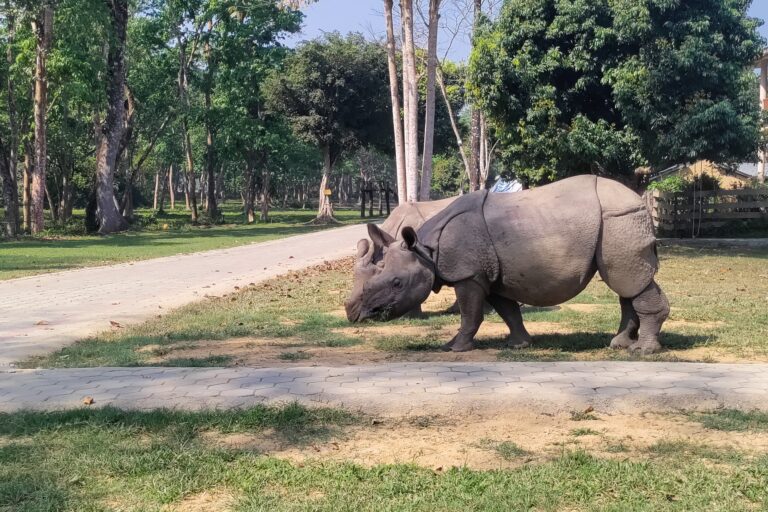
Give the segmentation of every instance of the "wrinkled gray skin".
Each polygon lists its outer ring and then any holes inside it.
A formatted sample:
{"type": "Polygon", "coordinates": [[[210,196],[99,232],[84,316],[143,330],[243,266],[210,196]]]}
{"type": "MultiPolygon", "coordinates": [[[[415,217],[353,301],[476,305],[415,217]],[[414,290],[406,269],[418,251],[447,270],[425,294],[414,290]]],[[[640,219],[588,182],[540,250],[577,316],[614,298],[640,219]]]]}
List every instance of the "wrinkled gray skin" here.
{"type": "Polygon", "coordinates": [[[609,346],[644,353],[654,353],[661,349],[658,337],[661,327],[669,312],[668,300],[654,280],[658,265],[651,219],[640,197],[618,182],[592,176],[577,176],[535,189],[512,194],[492,194],[482,191],[463,196],[421,226],[417,231],[409,227],[402,228],[402,240],[389,240],[374,226],[368,227],[375,251],[382,251],[381,271],[365,282],[355,322],[373,318],[389,320],[406,313],[425,300],[431,291],[446,285],[455,288],[461,312],[461,326],[458,333],[443,349],[459,352],[474,349],[473,339],[483,319],[483,303],[487,299],[510,328],[509,343],[514,349],[530,346],[532,339],[524,327],[519,304],[550,306],[569,300],[584,289],[596,272],[620,298],[621,318],[619,331],[609,346]]]}
{"type": "MultiPolygon", "coordinates": [[[[365,284],[382,269],[381,264],[386,247],[396,239],[398,240],[402,226],[409,226],[417,229],[427,221],[452,203],[457,197],[453,197],[442,200],[408,203],[396,207],[378,231],[374,232],[374,237],[381,233],[378,244],[372,244],[366,239],[360,240],[357,245],[357,256],[354,269],[352,289],[345,303],[345,307],[348,319],[354,322],[359,314],[359,309],[365,284]]],[[[419,304],[407,313],[417,317],[421,312],[421,305],[419,304]]]]}

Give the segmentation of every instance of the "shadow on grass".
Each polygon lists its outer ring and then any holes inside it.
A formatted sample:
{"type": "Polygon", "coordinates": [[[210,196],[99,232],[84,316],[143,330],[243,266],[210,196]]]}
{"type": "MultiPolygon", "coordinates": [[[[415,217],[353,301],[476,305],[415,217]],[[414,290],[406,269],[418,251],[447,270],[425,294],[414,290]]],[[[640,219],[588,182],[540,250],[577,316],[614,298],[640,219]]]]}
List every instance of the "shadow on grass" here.
{"type": "Polygon", "coordinates": [[[360,417],[344,410],[328,408],[308,408],[297,403],[282,406],[270,406],[258,405],[250,408],[237,410],[210,410],[193,412],[163,409],[148,411],[132,411],[109,407],[94,409],[79,409],[60,411],[23,411],[12,413],[0,413],[0,435],[11,437],[25,437],[44,432],[63,433],[93,428],[103,430],[118,429],[150,434],[172,434],[176,437],[196,438],[201,432],[216,431],[223,433],[257,432],[269,429],[282,441],[298,444],[310,442],[314,439],[326,438],[336,433],[340,427],[356,424],[360,421],[360,417]]]}
{"type": "MultiPolygon", "coordinates": [[[[476,349],[481,350],[495,349],[501,350],[500,359],[514,361],[562,361],[572,359],[572,354],[607,349],[614,334],[602,332],[578,332],[563,334],[557,333],[533,336],[533,347],[527,349],[517,350],[509,348],[506,338],[476,340],[476,349]]],[[[379,350],[390,351],[438,352],[443,344],[448,342],[451,338],[426,338],[416,339],[406,336],[391,336],[377,340],[376,345],[379,350]]],[[[683,350],[690,349],[712,338],[700,335],[685,335],[674,333],[665,333],[660,340],[666,349],[683,350]]],[[[615,352],[617,358],[626,358],[628,353],[620,350],[615,352]]]]}

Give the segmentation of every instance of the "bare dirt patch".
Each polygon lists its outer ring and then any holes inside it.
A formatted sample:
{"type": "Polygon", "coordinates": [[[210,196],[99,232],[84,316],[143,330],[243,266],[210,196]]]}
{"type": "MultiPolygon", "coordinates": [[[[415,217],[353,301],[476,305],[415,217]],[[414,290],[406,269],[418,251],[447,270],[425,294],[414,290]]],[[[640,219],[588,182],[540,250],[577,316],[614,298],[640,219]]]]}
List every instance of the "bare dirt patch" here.
{"type": "Polygon", "coordinates": [[[207,512],[212,511],[223,512],[232,511],[236,500],[234,495],[229,491],[225,489],[214,489],[187,496],[179,502],[169,505],[163,508],[164,512],[207,512]]]}
{"type": "Polygon", "coordinates": [[[532,411],[506,410],[482,417],[474,414],[458,413],[447,416],[390,418],[372,421],[367,425],[350,428],[340,437],[299,446],[281,440],[270,431],[257,434],[232,434],[206,433],[206,440],[234,449],[249,450],[299,463],[313,459],[348,461],[367,466],[397,463],[412,463],[437,470],[466,466],[476,469],[490,469],[510,467],[556,458],[565,449],[584,449],[598,456],[612,458],[634,458],[651,457],[647,448],[661,441],[678,441],[729,451],[760,454],[768,450],[768,433],[751,433],[710,431],[682,416],[656,413],[609,415],[595,411],[596,421],[573,421],[569,412],[546,413],[532,411]],[[500,449],[505,445],[521,448],[520,452],[511,456],[500,449]]]}

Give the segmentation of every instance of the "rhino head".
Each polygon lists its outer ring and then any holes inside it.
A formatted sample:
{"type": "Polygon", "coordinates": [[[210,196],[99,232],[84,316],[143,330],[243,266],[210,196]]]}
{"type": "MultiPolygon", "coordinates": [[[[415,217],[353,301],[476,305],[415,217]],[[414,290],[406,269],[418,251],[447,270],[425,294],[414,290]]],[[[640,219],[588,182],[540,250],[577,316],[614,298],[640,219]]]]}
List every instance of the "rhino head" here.
{"type": "Polygon", "coordinates": [[[403,239],[398,241],[373,224],[368,224],[368,231],[372,241],[362,240],[358,243],[358,260],[356,264],[352,291],[345,304],[348,319],[352,322],[357,322],[371,318],[386,320],[397,318],[411,311],[428,297],[433,287],[435,276],[428,251],[418,241],[415,231],[410,227],[403,228],[402,232],[403,239]]]}

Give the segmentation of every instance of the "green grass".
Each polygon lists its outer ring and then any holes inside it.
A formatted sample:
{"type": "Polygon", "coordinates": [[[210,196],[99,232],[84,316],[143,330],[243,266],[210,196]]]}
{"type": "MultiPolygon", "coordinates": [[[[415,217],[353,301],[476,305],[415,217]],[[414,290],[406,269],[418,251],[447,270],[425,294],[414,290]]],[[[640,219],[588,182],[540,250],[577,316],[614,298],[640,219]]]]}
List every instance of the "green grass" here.
{"type": "Polygon", "coordinates": [[[513,442],[507,441],[498,442],[491,439],[483,439],[478,443],[478,447],[495,452],[498,455],[505,461],[511,461],[529,453],[513,442]]]}
{"type": "Polygon", "coordinates": [[[701,423],[705,428],[724,431],[740,431],[763,432],[768,431],[768,413],[759,411],[743,411],[732,409],[724,409],[703,413],[691,413],[688,415],[691,420],[701,423]]]}
{"type": "Polygon", "coordinates": [[[704,459],[713,461],[737,464],[743,461],[744,457],[738,450],[715,447],[704,444],[693,443],[685,440],[661,440],[648,447],[648,452],[658,456],[687,459],[693,458],[704,459]]]}
{"type": "MultiPolygon", "coordinates": [[[[231,247],[312,232],[324,227],[303,224],[312,220],[316,213],[312,210],[276,210],[271,213],[271,222],[246,224],[237,203],[226,203],[223,207],[224,218],[222,225],[189,225],[189,213],[180,208],[157,216],[150,210],[136,210],[139,220],[133,228],[127,232],[108,236],[86,235],[82,231],[82,212],[78,212],[73,224],[74,229],[65,228],[53,229],[34,237],[26,237],[12,241],[0,241],[0,280],[69,269],[147,259],[231,247]]],[[[359,212],[352,210],[339,210],[335,213],[342,224],[360,222],[359,212]]]]}
{"type": "Polygon", "coordinates": [[[571,430],[570,434],[575,437],[587,436],[600,435],[600,432],[587,428],[577,428],[579,429],[575,429],[571,430]]]}
{"type": "Polygon", "coordinates": [[[570,421],[594,421],[599,419],[598,417],[590,412],[584,411],[570,411],[570,421]]]}
{"type": "Polygon", "coordinates": [[[286,352],[282,353],[278,356],[280,360],[291,361],[297,361],[311,359],[312,355],[305,352],[297,351],[299,352],[286,352]]]}
{"type": "MultiPolygon", "coordinates": [[[[477,341],[478,350],[497,349],[490,358],[508,361],[626,360],[716,362],[719,358],[768,361],[768,316],[764,311],[768,293],[768,249],[748,250],[661,248],[661,267],[658,278],[672,305],[672,313],[662,332],[662,342],[668,351],[652,356],[640,356],[609,349],[608,345],[618,325],[620,312],[615,294],[596,278],[585,291],[569,302],[592,308],[576,310],[567,307],[535,308],[525,307],[523,313],[526,323],[545,322],[554,326],[544,334],[534,334],[534,346],[524,350],[506,349],[504,337],[482,338],[477,341]]],[[[389,357],[418,352],[420,358],[427,359],[450,339],[458,325],[458,315],[431,314],[424,318],[396,320],[387,324],[367,323],[351,326],[342,315],[343,301],[349,289],[352,269],[350,264],[332,263],[306,273],[296,273],[242,290],[238,293],[193,304],[140,324],[86,339],[51,355],[22,362],[27,367],[125,366],[168,363],[153,362],[153,351],[139,351],[148,345],[167,353],[202,340],[222,340],[239,337],[274,340],[299,350],[315,347],[343,348],[358,344],[389,357]],[[388,333],[380,332],[383,327],[391,328],[388,333]]],[[[486,315],[485,323],[503,325],[496,313],[486,315]]],[[[212,365],[242,364],[235,359],[226,362],[212,360],[212,365]]],[[[219,355],[213,346],[211,355],[219,355]]]]}
{"type": "MultiPolygon", "coordinates": [[[[293,405],[281,408],[258,407],[242,411],[216,412],[125,412],[113,409],[92,409],[52,413],[31,412],[0,415],[0,510],[17,512],[142,511],[185,510],[185,504],[203,494],[227,497],[227,507],[237,511],[457,511],[472,510],[495,511],[524,510],[646,511],[759,510],[768,506],[768,457],[721,458],[716,461],[685,449],[665,449],[644,460],[603,460],[584,451],[565,451],[553,458],[508,469],[481,471],[462,467],[439,471],[413,465],[378,465],[363,467],[349,463],[314,460],[294,464],[253,448],[212,442],[218,436],[230,433],[245,433],[259,439],[277,437],[283,446],[309,446],[321,439],[342,439],[356,418],[338,410],[309,410],[293,405]]],[[[219,510],[215,501],[197,510],[219,510]]]]}

